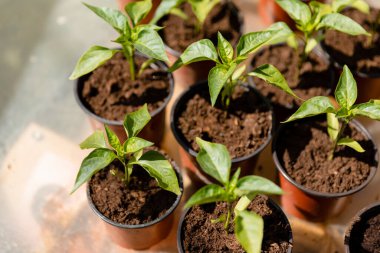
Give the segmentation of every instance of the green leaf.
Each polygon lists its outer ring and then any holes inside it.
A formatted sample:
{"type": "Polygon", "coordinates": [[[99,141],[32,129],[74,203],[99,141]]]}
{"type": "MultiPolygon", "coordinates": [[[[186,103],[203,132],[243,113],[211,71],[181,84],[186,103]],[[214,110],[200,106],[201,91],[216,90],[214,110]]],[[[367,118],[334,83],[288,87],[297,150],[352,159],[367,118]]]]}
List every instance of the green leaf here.
{"type": "Polygon", "coordinates": [[[275,37],[279,31],[275,30],[268,30],[270,31],[265,31],[253,32],[245,34],[241,37],[238,43],[237,48],[237,56],[245,56],[253,52],[258,49],[262,46],[267,44],[272,41],[271,40],[277,38],[275,37]]]}
{"type": "Polygon", "coordinates": [[[286,42],[290,42],[290,43],[292,47],[296,46],[297,48],[298,44],[297,39],[296,40],[295,34],[289,27],[286,23],[282,22],[276,22],[266,29],[264,30],[267,31],[273,31],[275,32],[272,37],[269,41],[268,44],[274,45],[275,44],[286,42]]]}
{"type": "Polygon", "coordinates": [[[308,54],[318,45],[318,40],[317,42],[316,38],[311,38],[307,40],[305,48],[305,53],[308,54]]]}
{"type": "Polygon", "coordinates": [[[83,3],[84,5],[109,24],[116,30],[120,33],[124,33],[122,32],[125,31],[126,27],[124,26],[128,25],[128,20],[126,16],[121,12],[118,10],[111,9],[106,7],[98,7],[90,5],[86,3],[83,3]]]}
{"type": "Polygon", "coordinates": [[[347,146],[351,148],[360,153],[365,152],[365,151],[358,142],[350,138],[341,138],[337,143],[338,145],[342,145],[347,146]]]}
{"type": "Polygon", "coordinates": [[[237,184],[240,174],[241,171],[240,166],[235,172],[231,178],[231,180],[230,180],[228,189],[231,190],[232,188],[232,190],[236,188],[237,184]]]}
{"type": "Polygon", "coordinates": [[[226,199],[226,193],[224,189],[220,186],[215,184],[210,184],[203,187],[193,194],[190,198],[185,204],[185,208],[189,208],[195,205],[200,205],[209,203],[213,203],[219,201],[225,201],[226,199]]]}
{"type": "Polygon", "coordinates": [[[246,65],[244,64],[237,68],[236,69],[232,75],[231,77],[233,81],[235,81],[239,79],[245,71],[246,69],[246,65]]]}
{"type": "Polygon", "coordinates": [[[93,134],[88,137],[80,144],[80,148],[83,149],[104,148],[107,148],[107,145],[104,136],[103,132],[99,130],[96,130],[93,134]]]}
{"type": "Polygon", "coordinates": [[[153,178],[155,178],[159,186],[165,190],[175,193],[176,195],[180,195],[181,191],[179,187],[178,180],[176,174],[169,161],[161,154],[156,151],[149,151],[143,154],[139,160],[129,164],[135,164],[139,165],[145,169],[153,178]]]}
{"type": "Polygon", "coordinates": [[[240,211],[236,217],[235,224],[235,235],[237,239],[241,245],[247,253],[261,253],[261,247],[263,238],[264,228],[264,223],[263,218],[259,215],[255,213],[247,211],[240,211]]]}
{"type": "Polygon", "coordinates": [[[127,114],[124,120],[123,124],[129,138],[137,136],[137,135],[146,125],[150,120],[151,118],[147,108],[147,104],[144,104],[141,108],[134,112],[127,114]]]}
{"type": "Polygon", "coordinates": [[[208,78],[208,83],[211,102],[212,106],[214,106],[221,91],[224,86],[232,74],[236,67],[236,64],[232,64],[229,69],[226,69],[226,66],[222,65],[218,65],[212,68],[209,73],[208,78]]]}
{"type": "Polygon", "coordinates": [[[288,84],[286,80],[279,70],[275,67],[272,65],[268,64],[264,64],[253,70],[252,72],[248,73],[248,75],[257,77],[263,80],[268,83],[273,85],[279,88],[290,95],[296,98],[300,99],[291,89],[288,84]]]}
{"type": "Polygon", "coordinates": [[[327,28],[336,30],[347,34],[356,36],[357,35],[365,35],[370,36],[370,34],[359,24],[350,18],[341,14],[337,13],[333,13],[325,15],[321,19],[321,20],[316,29],[318,30],[322,28],[327,28]]]}
{"type": "Polygon", "coordinates": [[[138,137],[131,137],[126,140],[123,146],[124,151],[128,154],[130,153],[134,153],[147,147],[154,145],[154,143],[150,142],[138,137]]]}
{"type": "Polygon", "coordinates": [[[233,59],[234,53],[233,48],[230,43],[226,40],[220,32],[218,32],[218,46],[217,46],[220,58],[221,58],[224,63],[228,63],[233,59]]]}
{"type": "Polygon", "coordinates": [[[214,61],[215,62],[219,62],[218,59],[218,55],[214,45],[213,44],[210,39],[203,39],[193,43],[185,49],[185,50],[179,58],[169,70],[170,71],[172,72],[177,69],[183,65],[186,65],[195,62],[210,60],[214,61]]]}
{"type": "Polygon", "coordinates": [[[235,206],[234,211],[236,216],[240,211],[242,211],[246,210],[249,205],[252,201],[257,195],[258,194],[252,193],[248,195],[241,196],[239,200],[235,206]]]}
{"type": "Polygon", "coordinates": [[[72,193],[75,191],[83,184],[87,181],[96,173],[100,170],[108,166],[116,157],[115,153],[111,150],[102,148],[99,148],[94,150],[83,160],[78,173],[76,179],[74,186],[71,192],[72,193]]]}
{"type": "Polygon", "coordinates": [[[143,1],[138,1],[132,2],[126,5],[125,10],[126,12],[129,16],[131,20],[133,25],[135,26],[140,23],[141,20],[147,16],[152,7],[152,1],[150,0],[141,0],[143,1]]]}
{"type": "Polygon", "coordinates": [[[326,113],[331,113],[335,112],[334,106],[332,104],[328,97],[318,96],[311,98],[303,103],[295,113],[289,117],[290,118],[284,122],[288,122],[304,118],[326,113]]]}
{"type": "Polygon", "coordinates": [[[250,194],[254,193],[255,194],[276,194],[281,195],[283,192],[280,187],[275,184],[271,181],[265,178],[259,176],[255,176],[251,175],[253,176],[246,176],[238,180],[237,185],[236,192],[238,196],[241,196],[250,194]]]}
{"type": "Polygon", "coordinates": [[[368,117],[375,120],[380,120],[380,105],[379,100],[371,100],[370,102],[359,104],[353,107],[353,108],[351,111],[351,113],[355,116],[363,116],[368,117]]]}
{"type": "Polygon", "coordinates": [[[200,148],[200,150],[196,157],[196,159],[203,171],[224,185],[228,184],[230,174],[231,160],[230,156],[226,147],[221,144],[208,142],[201,139],[197,137],[196,141],[200,148]]]}
{"type": "Polygon", "coordinates": [[[215,6],[217,4],[221,1],[219,0],[188,0],[187,2],[191,5],[193,12],[198,20],[200,24],[203,24],[206,18],[209,13],[215,6]]]}
{"type": "Polygon", "coordinates": [[[333,0],[332,3],[332,8],[334,12],[340,12],[347,7],[350,7],[355,8],[364,13],[367,14],[369,13],[369,5],[363,0],[333,0]]]}
{"type": "Polygon", "coordinates": [[[74,70],[69,78],[70,80],[74,80],[82,76],[91,72],[106,62],[111,58],[112,58],[114,54],[118,52],[120,50],[112,50],[104,47],[98,46],[93,46],[84,53],[80,58],[76,65],[74,70]]]}
{"type": "Polygon", "coordinates": [[[187,14],[179,8],[172,8],[169,13],[173,15],[175,15],[183,19],[183,20],[187,20],[188,18],[187,14]]]}
{"type": "Polygon", "coordinates": [[[160,4],[157,8],[153,17],[150,23],[153,24],[157,23],[162,17],[170,13],[170,12],[173,8],[178,6],[182,1],[183,0],[162,0],[160,4]]]}
{"type": "Polygon", "coordinates": [[[105,126],[106,133],[108,140],[109,144],[116,150],[118,155],[121,155],[122,153],[122,148],[119,140],[116,134],[106,125],[105,126]]]}
{"type": "Polygon", "coordinates": [[[339,131],[340,126],[339,123],[338,119],[335,115],[334,113],[327,113],[327,122],[328,126],[327,130],[331,140],[332,140],[334,143],[337,138],[339,131]]]}
{"type": "Polygon", "coordinates": [[[299,0],[276,0],[276,3],[280,5],[280,6],[296,23],[302,27],[306,27],[309,23],[311,20],[311,12],[307,4],[306,4],[299,0]]]}
{"type": "Polygon", "coordinates": [[[144,26],[143,29],[140,29],[137,36],[137,40],[136,40],[134,45],[136,49],[137,50],[142,53],[152,58],[166,62],[169,62],[168,58],[166,54],[165,47],[163,42],[157,31],[151,27],[147,26],[144,26]]]}
{"type": "Polygon", "coordinates": [[[353,106],[357,98],[357,85],[355,80],[351,72],[347,66],[346,65],[343,67],[343,71],[341,75],[335,91],[335,97],[340,106],[344,108],[349,109],[353,106]]]}

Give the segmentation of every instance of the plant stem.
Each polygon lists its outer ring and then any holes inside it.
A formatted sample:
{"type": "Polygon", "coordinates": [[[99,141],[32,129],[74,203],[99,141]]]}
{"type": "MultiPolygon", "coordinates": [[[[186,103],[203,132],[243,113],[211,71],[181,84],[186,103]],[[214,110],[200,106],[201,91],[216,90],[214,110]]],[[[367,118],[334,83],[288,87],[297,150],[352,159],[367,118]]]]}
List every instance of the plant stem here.
{"type": "Polygon", "coordinates": [[[134,49],[133,47],[130,53],[130,56],[128,60],[129,62],[130,72],[131,80],[134,81],[135,81],[135,68],[134,53],[134,49]]]}
{"type": "Polygon", "coordinates": [[[334,154],[338,145],[337,145],[339,140],[340,140],[348,124],[348,121],[343,119],[342,124],[336,139],[335,138],[334,144],[328,159],[331,160],[334,158],[334,154]]]}
{"type": "Polygon", "coordinates": [[[224,227],[227,232],[228,228],[230,219],[232,210],[231,211],[232,207],[232,206],[230,202],[228,202],[227,205],[227,215],[224,226],[224,227]]]}

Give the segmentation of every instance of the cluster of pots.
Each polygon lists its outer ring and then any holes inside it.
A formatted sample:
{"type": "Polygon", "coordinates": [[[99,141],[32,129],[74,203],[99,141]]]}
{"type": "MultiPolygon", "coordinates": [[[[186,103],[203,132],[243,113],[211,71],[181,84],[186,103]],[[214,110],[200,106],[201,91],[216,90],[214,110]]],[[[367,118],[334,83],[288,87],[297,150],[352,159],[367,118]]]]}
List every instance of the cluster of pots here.
{"type": "MultiPolygon", "coordinates": [[[[277,105],[262,95],[260,91],[255,88],[255,81],[251,79],[247,87],[259,97],[263,104],[271,110],[273,121],[267,138],[260,147],[250,154],[232,159],[232,169],[240,167],[243,175],[252,174],[260,154],[271,142],[273,159],[279,174],[279,180],[281,187],[286,193],[281,198],[281,203],[285,213],[290,214],[299,218],[314,221],[323,221],[342,212],[347,197],[365,188],[377,172],[378,156],[376,145],[367,130],[358,122],[354,120],[351,125],[371,142],[374,148],[372,165],[368,176],[361,185],[347,191],[339,193],[332,193],[320,192],[306,188],[290,176],[283,164],[280,148],[279,138],[283,132],[292,127],[292,124],[283,124],[278,127],[278,122],[289,116],[289,112],[294,112],[296,105],[277,105]],[[281,106],[285,107],[288,111],[281,110],[281,106]]],[[[200,186],[212,182],[211,178],[201,171],[195,159],[196,152],[181,131],[178,125],[178,118],[185,109],[190,98],[208,88],[205,79],[211,66],[208,62],[202,62],[183,67],[173,74],[168,73],[169,77],[169,93],[160,107],[151,113],[152,119],[140,136],[155,143],[160,147],[165,131],[166,107],[173,94],[175,82],[186,84],[187,88],[174,102],[170,115],[170,125],[172,133],[179,145],[180,161],[178,167],[173,161],[173,166],[177,172],[180,187],[183,192],[183,185],[180,167],[185,169],[194,186],[200,186]]],[[[121,224],[114,222],[98,211],[91,199],[88,187],[87,194],[91,208],[106,223],[112,240],[124,247],[136,249],[143,249],[148,248],[165,238],[169,233],[173,225],[175,213],[181,200],[181,196],[177,197],[171,208],[161,217],[147,224],[133,225],[121,224]]],[[[125,141],[127,137],[123,128],[122,122],[105,119],[97,115],[89,108],[82,95],[84,84],[91,73],[78,79],[75,86],[75,95],[78,103],[87,114],[93,127],[97,129],[102,129],[104,124],[108,125],[118,136],[121,142],[125,141]]],[[[345,244],[347,252],[357,252],[353,234],[362,232],[364,221],[380,213],[380,204],[378,203],[358,213],[359,218],[355,218],[346,233],[345,244]]],[[[365,97],[367,87],[369,96],[373,99],[380,91],[380,73],[365,73],[353,71],[358,82],[359,94],[365,97]]],[[[332,93],[336,80],[336,76],[340,73],[343,63],[329,56],[329,54],[319,48],[315,53],[329,64],[328,74],[331,83],[326,84],[326,91],[332,93]]],[[[260,13],[265,21],[283,20],[292,25],[290,21],[273,1],[260,1],[260,13]],[[275,19],[267,19],[268,8],[275,13],[275,19]]],[[[178,226],[178,252],[185,252],[182,243],[181,225],[187,212],[184,212],[178,226]]],[[[167,47],[169,57],[172,62],[179,58],[180,53],[167,47]]],[[[236,16],[241,23],[238,33],[242,34],[243,22],[236,6],[231,5],[236,16]]],[[[271,201],[273,208],[280,211],[285,223],[289,223],[284,213],[276,203],[271,201]]],[[[158,62],[157,66],[163,70],[169,69],[164,63],[158,62]]],[[[289,244],[293,245],[291,230],[289,236],[289,244]]],[[[121,7],[126,1],[120,0],[121,7]]],[[[159,1],[153,1],[156,7],[159,1]]],[[[292,252],[291,245],[287,252],[292,252]]],[[[259,52],[255,55],[259,55],[263,52],[259,52]]]]}

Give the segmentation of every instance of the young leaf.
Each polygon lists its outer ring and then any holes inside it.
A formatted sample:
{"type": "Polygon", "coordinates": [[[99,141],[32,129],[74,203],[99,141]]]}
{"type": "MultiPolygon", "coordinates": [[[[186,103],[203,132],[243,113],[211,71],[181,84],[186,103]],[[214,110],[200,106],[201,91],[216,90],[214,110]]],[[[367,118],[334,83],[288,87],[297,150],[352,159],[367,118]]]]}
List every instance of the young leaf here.
{"type": "Polygon", "coordinates": [[[125,10],[130,18],[132,22],[133,25],[135,26],[140,23],[141,20],[147,16],[152,7],[152,1],[150,0],[144,0],[140,1],[132,2],[126,5],[125,10]]]}
{"type": "Polygon", "coordinates": [[[349,7],[355,8],[364,13],[367,14],[369,13],[369,5],[363,0],[333,0],[332,3],[332,8],[334,12],[341,12],[344,8],[349,7]]]}
{"type": "Polygon", "coordinates": [[[279,4],[282,9],[299,25],[305,28],[310,21],[311,19],[311,13],[309,8],[308,5],[299,0],[276,0],[276,3],[279,4]]]}
{"type": "Polygon", "coordinates": [[[99,130],[96,130],[93,134],[88,137],[80,144],[80,148],[83,149],[104,148],[107,148],[107,145],[104,136],[103,132],[99,130]]]}
{"type": "Polygon", "coordinates": [[[255,213],[247,211],[242,211],[238,213],[235,222],[235,235],[239,242],[247,253],[261,253],[261,246],[263,238],[264,224],[263,218],[259,215],[255,213]]]}
{"type": "Polygon", "coordinates": [[[191,5],[193,12],[197,18],[200,24],[203,24],[208,14],[212,9],[217,4],[221,1],[219,0],[188,0],[188,3],[191,5]]]}
{"type": "Polygon", "coordinates": [[[220,32],[218,32],[218,43],[217,47],[218,49],[219,55],[224,63],[228,63],[233,59],[234,53],[233,48],[229,42],[224,38],[220,32]]]}
{"type": "Polygon", "coordinates": [[[337,118],[334,113],[327,113],[327,124],[328,124],[327,128],[328,132],[329,135],[331,140],[334,141],[336,140],[339,132],[339,122],[337,118]]]}
{"type": "Polygon", "coordinates": [[[273,85],[277,87],[294,97],[300,99],[290,88],[286,80],[279,70],[275,67],[272,65],[268,64],[264,64],[253,70],[252,72],[248,73],[248,75],[257,77],[264,80],[264,81],[273,85]]]}
{"type": "Polygon", "coordinates": [[[144,26],[143,29],[140,29],[137,36],[137,40],[135,42],[135,48],[140,52],[152,58],[166,62],[169,62],[168,58],[166,54],[164,43],[159,35],[156,30],[149,26],[144,26]]]}
{"type": "Polygon", "coordinates": [[[154,143],[150,142],[138,137],[131,137],[126,140],[123,146],[124,152],[128,154],[130,153],[134,153],[147,147],[154,145],[154,143]]]}
{"type": "Polygon", "coordinates": [[[337,145],[342,145],[347,146],[351,148],[360,153],[365,152],[365,151],[358,142],[350,138],[341,138],[337,143],[337,145]]]}
{"type": "Polygon", "coordinates": [[[74,70],[69,78],[70,80],[74,80],[82,76],[91,72],[97,68],[102,65],[108,60],[113,57],[113,55],[119,51],[120,50],[112,50],[104,47],[98,46],[93,46],[82,55],[76,65],[74,70]]]}
{"type": "Polygon", "coordinates": [[[298,44],[297,40],[296,39],[295,34],[289,27],[286,23],[282,22],[276,22],[266,29],[265,31],[273,31],[275,32],[272,37],[268,43],[272,45],[284,42],[290,42],[291,46],[297,48],[298,44]]]}
{"type": "Polygon", "coordinates": [[[218,65],[212,68],[209,73],[208,78],[208,83],[211,102],[212,106],[214,106],[221,91],[223,87],[228,80],[232,74],[236,67],[236,64],[232,64],[230,68],[228,69],[223,65],[218,65]]]}
{"type": "Polygon", "coordinates": [[[238,80],[245,71],[246,69],[246,65],[244,64],[237,68],[236,69],[232,75],[231,77],[233,81],[234,81],[238,80]]]}
{"type": "Polygon", "coordinates": [[[210,184],[205,186],[200,189],[190,197],[190,198],[185,205],[185,208],[189,208],[195,205],[199,205],[216,202],[219,201],[225,201],[226,199],[226,193],[224,189],[220,186],[215,184],[210,184]]]}
{"type": "Polygon", "coordinates": [[[327,97],[320,96],[316,96],[311,98],[303,103],[294,114],[290,116],[288,120],[284,122],[288,122],[304,118],[326,113],[331,113],[335,112],[334,106],[332,104],[329,98],[327,97]]]}
{"type": "Polygon", "coordinates": [[[318,30],[322,28],[328,28],[337,30],[341,32],[356,36],[357,35],[365,35],[370,36],[370,34],[359,24],[350,18],[341,14],[337,13],[333,13],[325,15],[321,19],[321,20],[316,29],[318,30]]]}
{"type": "Polygon", "coordinates": [[[139,160],[129,164],[135,165],[139,165],[145,169],[152,177],[156,179],[160,187],[168,191],[175,193],[176,195],[180,195],[181,191],[178,184],[178,180],[176,174],[169,161],[161,154],[156,151],[149,151],[143,154],[139,160]]]}
{"type": "Polygon", "coordinates": [[[129,138],[137,136],[138,133],[144,128],[146,124],[150,121],[151,117],[149,113],[147,108],[147,104],[144,104],[141,108],[136,111],[133,112],[126,115],[123,125],[127,133],[129,138]]]}
{"type": "Polygon", "coordinates": [[[240,196],[246,195],[254,193],[255,194],[276,194],[280,195],[283,193],[282,189],[275,184],[271,181],[265,178],[257,176],[246,176],[244,177],[239,179],[237,183],[236,193],[240,196]]]}
{"type": "Polygon", "coordinates": [[[351,72],[347,66],[346,65],[343,67],[343,71],[339,79],[335,92],[335,97],[340,106],[344,108],[349,109],[353,106],[357,98],[357,85],[355,80],[351,72]]]}
{"type": "Polygon", "coordinates": [[[109,144],[116,150],[118,155],[122,154],[122,148],[119,140],[116,134],[106,125],[105,126],[106,133],[108,140],[109,144]]]}
{"type": "Polygon", "coordinates": [[[271,29],[272,30],[266,31],[253,32],[245,34],[240,38],[240,39],[237,46],[237,56],[245,56],[253,52],[260,47],[268,43],[273,39],[274,39],[276,35],[276,34],[280,31],[271,29]]]}
{"type": "Polygon", "coordinates": [[[173,15],[175,15],[179,17],[184,20],[187,20],[188,18],[187,14],[179,8],[172,8],[169,13],[173,15]]]}
{"type": "Polygon", "coordinates": [[[372,101],[365,103],[359,104],[353,107],[353,108],[351,111],[354,117],[355,116],[365,116],[375,120],[380,120],[380,105],[379,100],[372,100],[372,101]]]}
{"type": "Polygon", "coordinates": [[[74,186],[71,192],[72,193],[77,190],[80,186],[91,178],[95,173],[109,165],[116,157],[115,153],[111,150],[102,148],[98,148],[93,151],[83,160],[78,173],[76,179],[74,186]]]}
{"type": "Polygon", "coordinates": [[[318,40],[317,42],[316,38],[311,38],[307,40],[305,48],[305,53],[308,54],[318,45],[318,40]]]}
{"type": "Polygon", "coordinates": [[[196,141],[200,148],[200,150],[196,157],[196,159],[203,171],[224,185],[228,184],[230,174],[231,160],[230,156],[227,149],[224,145],[205,141],[197,137],[196,141]]]}
{"type": "Polygon", "coordinates": [[[246,210],[249,205],[252,201],[257,195],[258,194],[252,193],[248,195],[241,196],[239,200],[235,206],[234,210],[236,215],[241,211],[242,211],[246,210]]]}
{"type": "Polygon", "coordinates": [[[153,24],[157,23],[162,17],[170,13],[170,12],[173,8],[178,6],[182,1],[183,0],[162,0],[160,4],[157,8],[153,17],[150,23],[153,24]]]}
{"type": "Polygon", "coordinates": [[[227,188],[232,189],[236,188],[237,182],[238,182],[241,170],[240,167],[235,171],[235,172],[231,178],[229,183],[229,187],[227,188]]]}

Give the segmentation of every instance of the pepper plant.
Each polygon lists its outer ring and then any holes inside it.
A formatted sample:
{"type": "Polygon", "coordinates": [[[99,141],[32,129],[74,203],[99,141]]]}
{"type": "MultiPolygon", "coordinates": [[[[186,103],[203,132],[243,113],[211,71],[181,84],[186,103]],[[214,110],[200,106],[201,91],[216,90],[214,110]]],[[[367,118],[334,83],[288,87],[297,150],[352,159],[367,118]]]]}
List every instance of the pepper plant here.
{"type": "Polygon", "coordinates": [[[155,60],[168,61],[163,42],[157,31],[162,28],[155,25],[147,24],[140,24],[141,20],[147,15],[152,7],[152,0],[144,0],[130,3],[125,7],[126,15],[120,11],[104,7],[103,8],[97,7],[85,3],[83,4],[114,28],[119,34],[118,38],[112,41],[119,44],[122,49],[111,49],[100,46],[93,46],[82,55],[77,63],[73,72],[70,77],[71,80],[78,78],[94,70],[111,58],[118,52],[122,52],[129,64],[129,70],[132,81],[136,79],[136,71],[135,52],[136,50],[145,55],[151,58],[142,64],[138,74],[139,74],[155,60]]]}
{"type": "Polygon", "coordinates": [[[263,236],[264,222],[261,216],[255,213],[246,210],[252,200],[259,194],[283,194],[282,190],[270,180],[257,176],[247,176],[240,178],[240,167],[230,178],[231,164],[231,159],[226,147],[224,145],[205,141],[199,138],[195,139],[200,148],[196,158],[203,171],[219,182],[219,184],[210,184],[203,187],[191,196],[185,205],[185,209],[197,205],[218,202],[227,202],[227,213],[210,222],[224,222],[225,229],[228,230],[230,220],[234,213],[234,224],[235,236],[243,248],[249,253],[260,253],[263,236]],[[235,201],[237,203],[234,208],[235,201]]]}
{"type": "MultiPolygon", "coordinates": [[[[126,115],[123,125],[128,136],[128,138],[122,145],[114,132],[105,125],[107,139],[110,147],[107,146],[106,140],[102,131],[96,131],[80,144],[81,149],[94,149],[82,162],[73,188],[71,194],[75,191],[84,183],[91,179],[94,174],[105,168],[116,159],[123,165],[124,171],[124,176],[119,178],[128,187],[131,175],[135,165],[141,166],[144,169],[157,181],[159,186],[165,190],[170,191],[178,195],[181,194],[176,174],[169,161],[163,155],[156,151],[150,150],[144,153],[143,149],[153,145],[153,143],[136,136],[151,119],[146,103],[143,107],[136,111],[126,115]]],[[[117,176],[117,171],[110,171],[113,175],[117,176]]]]}
{"type": "MultiPolygon", "coordinates": [[[[363,116],[380,121],[380,100],[371,100],[368,102],[355,105],[355,102],[357,98],[357,84],[349,68],[345,65],[337,85],[335,92],[335,99],[338,105],[336,109],[334,106],[329,97],[321,96],[313,97],[303,102],[295,113],[290,116],[285,122],[290,122],[296,120],[323,114],[327,114],[327,123],[328,127],[327,131],[332,142],[332,146],[328,158],[332,160],[337,147],[341,145],[347,146],[359,152],[363,152],[365,151],[358,142],[344,135],[344,131],[351,120],[358,116],[363,116]]],[[[299,99],[290,89],[285,79],[282,77],[282,81],[275,84],[275,85],[289,94],[299,99]]],[[[254,74],[263,75],[271,75],[271,72],[263,68],[261,72],[254,74]]]]}

